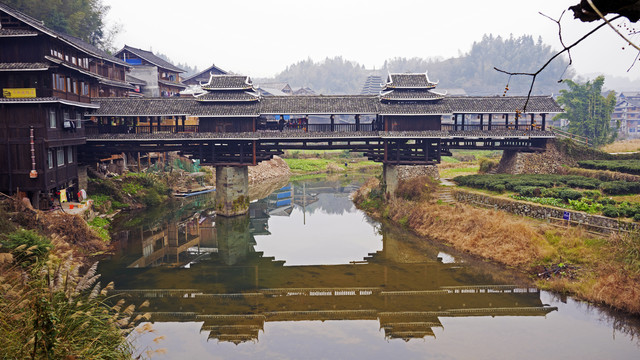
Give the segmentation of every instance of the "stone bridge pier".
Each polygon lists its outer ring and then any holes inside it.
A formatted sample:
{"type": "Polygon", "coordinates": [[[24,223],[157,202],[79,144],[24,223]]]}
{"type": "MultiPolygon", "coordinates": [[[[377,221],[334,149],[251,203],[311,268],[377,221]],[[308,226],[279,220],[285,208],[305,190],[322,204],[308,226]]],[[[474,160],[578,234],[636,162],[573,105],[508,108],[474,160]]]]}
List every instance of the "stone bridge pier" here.
{"type": "Polygon", "coordinates": [[[248,166],[216,166],[216,210],[218,215],[230,217],[244,214],[248,212],[249,208],[248,183],[248,166]]]}
{"type": "Polygon", "coordinates": [[[440,177],[437,165],[401,165],[383,164],[383,179],[386,191],[387,194],[394,195],[400,181],[422,176],[429,176],[438,181],[440,177]]]}

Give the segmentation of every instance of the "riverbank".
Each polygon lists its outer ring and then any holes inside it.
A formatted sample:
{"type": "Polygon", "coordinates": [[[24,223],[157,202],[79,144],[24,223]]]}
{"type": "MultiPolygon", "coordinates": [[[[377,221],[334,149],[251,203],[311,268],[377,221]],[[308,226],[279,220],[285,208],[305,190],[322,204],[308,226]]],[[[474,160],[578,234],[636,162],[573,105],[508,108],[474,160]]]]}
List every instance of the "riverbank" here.
{"type": "Polygon", "coordinates": [[[377,179],[371,179],[354,194],[354,203],[374,218],[390,220],[409,229],[419,235],[447,243],[455,248],[527,273],[535,280],[538,287],[572,295],[580,299],[602,304],[634,314],[640,314],[640,235],[599,237],[577,228],[559,228],[545,222],[512,215],[497,210],[476,208],[465,204],[446,204],[438,201],[436,194],[438,185],[426,178],[417,178],[400,184],[395,197],[386,198],[377,179]]]}
{"type": "Polygon", "coordinates": [[[105,252],[109,245],[78,216],[59,212],[47,212],[31,209],[17,199],[1,199],[0,204],[0,285],[0,358],[99,358],[130,359],[135,353],[125,338],[132,329],[129,322],[134,306],[123,307],[124,301],[115,306],[105,304],[106,292],[113,284],[102,287],[97,281],[96,264],[92,264],[94,256],[105,252]]]}

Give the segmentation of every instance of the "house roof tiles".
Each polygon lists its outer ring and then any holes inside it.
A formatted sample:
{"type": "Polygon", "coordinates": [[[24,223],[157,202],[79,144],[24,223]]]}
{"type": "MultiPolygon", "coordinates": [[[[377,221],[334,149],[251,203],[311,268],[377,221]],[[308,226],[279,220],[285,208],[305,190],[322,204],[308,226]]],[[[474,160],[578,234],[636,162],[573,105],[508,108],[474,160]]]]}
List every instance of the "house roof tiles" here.
{"type": "Polygon", "coordinates": [[[40,62],[33,63],[0,63],[0,71],[34,71],[49,70],[49,64],[40,62]]]}
{"type": "Polygon", "coordinates": [[[150,63],[159,67],[165,69],[179,73],[185,72],[185,70],[179,68],[167,61],[153,54],[153,52],[140,49],[125,45],[124,48],[117,52],[116,55],[120,55],[123,51],[128,51],[145,60],[150,63]]]}
{"type": "Polygon", "coordinates": [[[251,80],[248,76],[238,75],[216,75],[211,77],[209,83],[201,86],[205,90],[240,90],[253,89],[252,85],[251,80]]]}
{"type": "MultiPolygon", "coordinates": [[[[522,110],[527,99],[527,96],[495,96],[493,97],[445,97],[444,102],[452,109],[453,113],[504,113],[513,112],[516,110],[522,110]]],[[[527,113],[557,113],[563,111],[561,107],[549,96],[531,96],[527,105],[527,113]]]]}
{"type": "Polygon", "coordinates": [[[395,74],[388,74],[387,82],[384,87],[389,89],[400,88],[424,88],[426,89],[435,88],[436,83],[430,82],[426,73],[422,74],[399,74],[393,73],[395,74]]]}

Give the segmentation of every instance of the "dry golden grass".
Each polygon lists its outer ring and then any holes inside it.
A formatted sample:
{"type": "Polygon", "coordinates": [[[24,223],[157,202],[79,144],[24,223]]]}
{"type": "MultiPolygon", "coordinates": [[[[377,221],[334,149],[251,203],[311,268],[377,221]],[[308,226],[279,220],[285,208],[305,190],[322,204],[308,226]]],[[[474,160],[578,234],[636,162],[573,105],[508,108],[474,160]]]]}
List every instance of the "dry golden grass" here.
{"type": "Polygon", "coordinates": [[[640,139],[634,139],[630,140],[625,140],[619,141],[603,146],[600,150],[611,153],[630,152],[640,151],[640,139]]]}
{"type": "Polygon", "coordinates": [[[512,266],[521,266],[528,263],[533,259],[540,259],[551,254],[553,250],[545,241],[542,235],[532,226],[525,221],[499,211],[480,209],[463,204],[449,205],[440,205],[430,202],[423,202],[416,204],[392,198],[389,205],[389,217],[396,222],[406,222],[406,225],[420,235],[451,243],[456,248],[480,256],[512,266]]]}
{"type": "MultiPolygon", "coordinates": [[[[543,222],[489,209],[477,208],[463,204],[448,205],[430,201],[413,201],[392,197],[379,208],[366,208],[373,217],[385,217],[412,230],[419,235],[451,244],[454,248],[519,269],[534,275],[542,264],[556,264],[563,262],[573,264],[579,269],[574,277],[558,277],[538,281],[538,285],[543,288],[564,293],[569,293],[578,298],[603,304],[635,314],[640,314],[640,239],[632,240],[612,237],[605,239],[596,237],[579,228],[557,228],[543,222]]],[[[355,204],[372,204],[371,195],[379,194],[378,181],[373,178],[354,194],[355,204]]]]}

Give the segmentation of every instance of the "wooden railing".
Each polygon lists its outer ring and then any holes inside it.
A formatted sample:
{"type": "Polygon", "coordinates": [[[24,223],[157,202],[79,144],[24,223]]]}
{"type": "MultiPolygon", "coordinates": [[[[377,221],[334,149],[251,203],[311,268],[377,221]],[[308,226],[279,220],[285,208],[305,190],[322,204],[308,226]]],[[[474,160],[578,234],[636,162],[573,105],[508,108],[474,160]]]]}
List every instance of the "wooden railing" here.
{"type": "Polygon", "coordinates": [[[511,124],[507,125],[503,124],[490,124],[492,125],[484,124],[464,124],[466,125],[458,124],[441,124],[441,130],[452,131],[478,131],[501,130],[511,130],[534,131],[539,131],[543,130],[541,125],[520,124],[516,126],[515,124],[511,124]]]}
{"type": "Polygon", "coordinates": [[[564,138],[571,139],[575,142],[582,145],[590,147],[593,147],[593,141],[590,141],[588,137],[586,137],[570,133],[566,131],[559,129],[560,128],[550,126],[550,130],[559,138],[564,138]]]}

